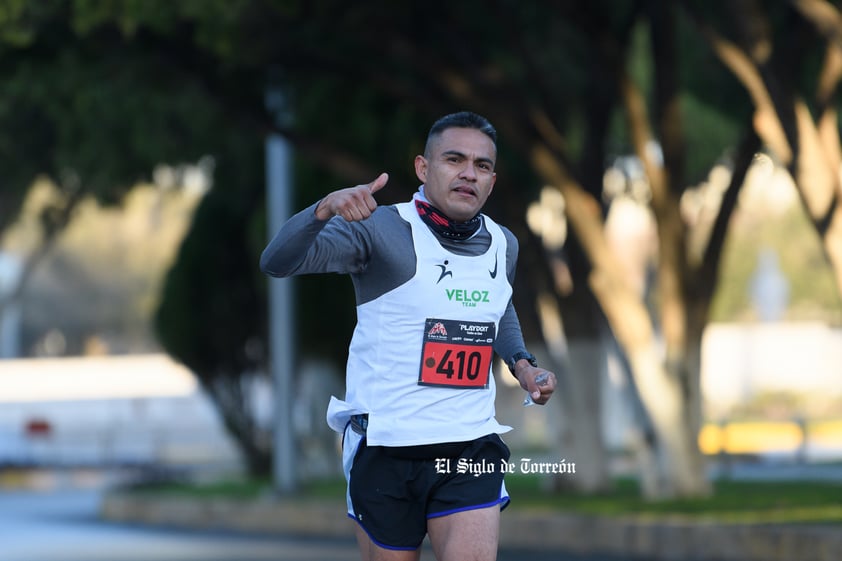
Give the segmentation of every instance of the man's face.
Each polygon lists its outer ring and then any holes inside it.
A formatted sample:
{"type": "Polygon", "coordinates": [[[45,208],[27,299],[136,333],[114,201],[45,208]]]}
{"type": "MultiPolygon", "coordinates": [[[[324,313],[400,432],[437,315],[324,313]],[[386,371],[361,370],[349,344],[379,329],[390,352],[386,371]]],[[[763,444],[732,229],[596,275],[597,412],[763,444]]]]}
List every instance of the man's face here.
{"type": "Polygon", "coordinates": [[[481,209],[492,191],[496,178],[494,170],[496,158],[496,149],[491,139],[479,130],[468,128],[448,128],[430,141],[424,156],[416,156],[415,167],[417,176],[424,184],[424,192],[431,204],[440,210],[452,220],[456,222],[464,222],[474,217],[481,209]]]}

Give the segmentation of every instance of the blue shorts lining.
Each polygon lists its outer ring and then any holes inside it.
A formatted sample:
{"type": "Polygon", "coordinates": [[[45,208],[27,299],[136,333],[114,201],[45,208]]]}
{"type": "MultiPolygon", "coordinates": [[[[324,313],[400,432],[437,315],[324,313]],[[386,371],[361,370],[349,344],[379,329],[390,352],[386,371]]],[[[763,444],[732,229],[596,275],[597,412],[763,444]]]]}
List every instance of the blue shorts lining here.
{"type": "Polygon", "coordinates": [[[435,513],[431,513],[426,516],[427,520],[431,519],[441,517],[460,512],[475,510],[491,507],[500,504],[502,504],[501,510],[508,506],[509,501],[509,497],[502,497],[494,501],[488,503],[463,507],[435,513]]]}

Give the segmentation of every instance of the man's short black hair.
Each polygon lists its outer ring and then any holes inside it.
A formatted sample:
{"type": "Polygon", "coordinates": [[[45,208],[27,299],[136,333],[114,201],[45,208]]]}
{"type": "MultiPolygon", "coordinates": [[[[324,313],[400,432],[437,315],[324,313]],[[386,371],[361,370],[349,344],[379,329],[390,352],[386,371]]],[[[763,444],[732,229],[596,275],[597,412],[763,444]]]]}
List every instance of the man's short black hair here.
{"type": "Polygon", "coordinates": [[[436,121],[432,126],[427,137],[427,144],[429,145],[431,139],[449,128],[467,128],[479,130],[490,138],[496,147],[497,137],[496,131],[492,124],[484,117],[468,111],[463,111],[444,116],[436,121]]]}

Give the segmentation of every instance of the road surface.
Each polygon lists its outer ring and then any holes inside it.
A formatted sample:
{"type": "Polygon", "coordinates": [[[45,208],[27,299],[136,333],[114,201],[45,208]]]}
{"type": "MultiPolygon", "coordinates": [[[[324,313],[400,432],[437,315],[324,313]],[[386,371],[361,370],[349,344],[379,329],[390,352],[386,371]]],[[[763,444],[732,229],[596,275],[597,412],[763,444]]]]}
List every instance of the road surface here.
{"type": "MultiPolygon", "coordinates": [[[[353,540],[304,538],[291,536],[272,536],[225,532],[192,531],[109,523],[99,519],[97,514],[102,491],[90,489],[50,490],[5,490],[0,487],[0,560],[8,561],[355,561],[359,559],[353,540]]],[[[516,551],[501,551],[497,561],[632,561],[615,557],[588,557],[558,552],[543,553],[516,551]]],[[[425,548],[421,561],[435,561],[429,549],[425,548]]]]}

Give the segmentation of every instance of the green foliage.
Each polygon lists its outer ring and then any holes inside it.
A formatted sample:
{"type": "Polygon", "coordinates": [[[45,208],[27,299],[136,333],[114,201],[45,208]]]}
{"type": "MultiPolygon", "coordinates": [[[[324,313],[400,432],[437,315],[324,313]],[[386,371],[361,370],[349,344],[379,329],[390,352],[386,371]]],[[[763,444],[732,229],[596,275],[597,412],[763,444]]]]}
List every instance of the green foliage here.
{"type": "Polygon", "coordinates": [[[197,208],[192,226],[182,246],[177,261],[169,272],[156,319],[156,329],[165,348],[194,371],[205,384],[212,384],[215,378],[236,378],[245,372],[257,370],[265,359],[260,350],[259,341],[265,339],[265,303],[264,280],[257,267],[259,252],[251,237],[253,221],[261,204],[263,190],[262,173],[262,143],[251,135],[237,135],[229,129],[229,146],[224,159],[218,163],[214,186],[197,208]]]}
{"type": "Polygon", "coordinates": [[[255,269],[257,258],[249,249],[243,238],[243,214],[237,215],[230,212],[230,199],[216,191],[206,197],[197,210],[193,228],[184,243],[178,259],[168,276],[156,321],[156,329],[165,348],[194,371],[204,382],[209,383],[216,377],[237,377],[242,373],[255,368],[261,357],[249,356],[248,343],[259,335],[260,323],[249,318],[259,318],[264,315],[257,285],[257,273],[248,274],[255,269]]]}
{"type": "Polygon", "coordinates": [[[744,128],[742,124],[733,116],[729,115],[721,109],[698,97],[691,91],[682,96],[682,116],[685,120],[687,131],[687,176],[692,181],[699,180],[708,174],[711,168],[724,158],[737,141],[744,128]]]}
{"type": "Polygon", "coordinates": [[[12,68],[7,67],[0,91],[0,161],[16,163],[5,167],[4,188],[22,194],[37,174],[46,174],[63,185],[71,173],[80,188],[106,202],[118,202],[126,191],[161,162],[195,161],[204,154],[213,153],[214,135],[220,130],[219,111],[210,97],[175,68],[163,67],[159,55],[127,46],[119,51],[95,40],[83,45],[68,45],[57,51],[20,58],[12,68]]]}
{"type": "Polygon", "coordinates": [[[679,43],[680,62],[677,69],[682,87],[681,111],[684,122],[687,146],[687,184],[696,183],[709,172],[710,168],[741,140],[740,135],[744,134],[752,112],[750,100],[743,87],[723,65],[701,38],[697,29],[684,17],[679,17],[676,35],[679,43]]]}

